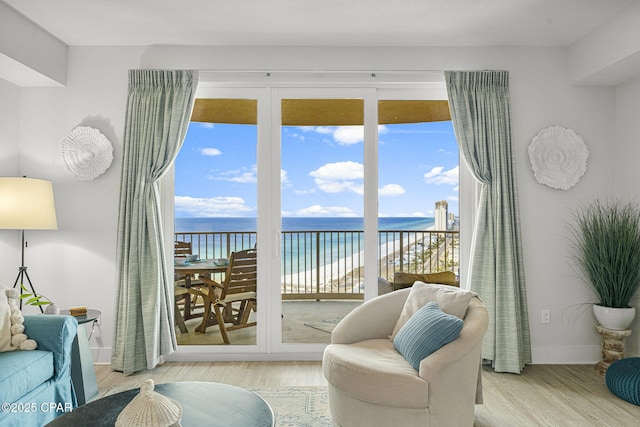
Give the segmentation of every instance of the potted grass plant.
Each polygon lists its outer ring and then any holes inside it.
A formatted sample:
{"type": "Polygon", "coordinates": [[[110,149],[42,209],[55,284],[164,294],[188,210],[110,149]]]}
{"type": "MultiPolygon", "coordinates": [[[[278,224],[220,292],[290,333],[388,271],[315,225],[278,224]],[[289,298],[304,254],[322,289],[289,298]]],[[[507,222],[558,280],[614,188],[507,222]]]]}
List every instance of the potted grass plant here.
{"type": "Polygon", "coordinates": [[[599,300],[593,307],[595,317],[604,328],[618,330],[627,330],[635,316],[635,307],[630,307],[630,301],[640,286],[640,208],[635,204],[630,202],[610,201],[604,202],[597,200],[592,203],[580,208],[574,212],[574,223],[572,228],[576,252],[574,258],[580,271],[599,300]]]}

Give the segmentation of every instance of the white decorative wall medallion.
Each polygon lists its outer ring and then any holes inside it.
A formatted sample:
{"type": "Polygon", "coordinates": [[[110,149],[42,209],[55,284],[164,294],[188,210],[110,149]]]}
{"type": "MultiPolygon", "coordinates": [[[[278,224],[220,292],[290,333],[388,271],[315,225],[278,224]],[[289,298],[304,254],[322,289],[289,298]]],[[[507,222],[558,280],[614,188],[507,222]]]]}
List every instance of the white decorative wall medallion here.
{"type": "Polygon", "coordinates": [[[107,170],[113,159],[113,148],[111,143],[99,130],[85,126],[78,126],[72,130],[62,143],[60,148],[65,165],[65,170],[78,180],[85,181],[93,180],[107,170]]]}
{"type": "Polygon", "coordinates": [[[540,183],[558,189],[567,190],[576,184],[584,174],[586,170],[589,151],[582,138],[572,130],[557,126],[551,126],[540,131],[533,139],[528,149],[530,159],[536,180],[540,183]]]}

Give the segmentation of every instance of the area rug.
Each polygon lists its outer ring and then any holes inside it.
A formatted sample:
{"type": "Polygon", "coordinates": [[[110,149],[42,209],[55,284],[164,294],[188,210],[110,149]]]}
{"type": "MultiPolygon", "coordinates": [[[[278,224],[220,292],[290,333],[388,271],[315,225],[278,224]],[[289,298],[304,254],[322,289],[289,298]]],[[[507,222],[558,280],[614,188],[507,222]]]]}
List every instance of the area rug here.
{"type": "Polygon", "coordinates": [[[308,321],[304,322],[304,325],[330,334],[339,322],[342,319],[336,318],[332,318],[334,319],[329,319],[317,321],[308,321]]]}
{"type": "Polygon", "coordinates": [[[329,409],[328,400],[328,393],[326,387],[281,387],[273,388],[264,387],[249,389],[262,397],[272,408],[275,414],[277,427],[331,427],[332,425],[329,409]]]}

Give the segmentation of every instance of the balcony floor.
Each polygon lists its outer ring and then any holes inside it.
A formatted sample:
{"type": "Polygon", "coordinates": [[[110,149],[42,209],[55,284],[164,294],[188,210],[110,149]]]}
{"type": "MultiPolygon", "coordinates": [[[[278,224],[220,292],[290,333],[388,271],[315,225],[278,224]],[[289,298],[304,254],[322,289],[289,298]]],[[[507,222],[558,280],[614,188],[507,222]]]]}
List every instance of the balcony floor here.
{"type": "MultiPolygon", "coordinates": [[[[317,301],[282,301],[283,343],[317,343],[328,344],[330,340],[330,330],[349,312],[363,301],[343,301],[329,300],[317,301]]],[[[176,329],[178,345],[224,345],[217,325],[208,327],[205,334],[194,332],[195,327],[201,323],[201,318],[196,318],[186,321],[188,334],[182,334],[176,329]]],[[[231,344],[255,345],[256,339],[256,327],[250,327],[228,332],[231,344]]]]}

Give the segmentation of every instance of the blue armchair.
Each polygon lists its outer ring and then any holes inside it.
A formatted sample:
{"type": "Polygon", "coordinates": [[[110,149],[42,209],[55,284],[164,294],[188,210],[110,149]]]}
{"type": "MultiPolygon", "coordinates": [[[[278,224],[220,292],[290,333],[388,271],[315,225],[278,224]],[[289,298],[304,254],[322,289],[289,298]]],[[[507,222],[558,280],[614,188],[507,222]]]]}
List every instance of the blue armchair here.
{"type": "Polygon", "coordinates": [[[71,353],[73,341],[77,334],[78,325],[76,319],[70,316],[42,315],[24,315],[25,334],[37,342],[38,348],[32,351],[13,351],[0,353],[0,422],[0,426],[41,426],[61,415],[77,407],[77,403],[71,377],[71,353]]]}

